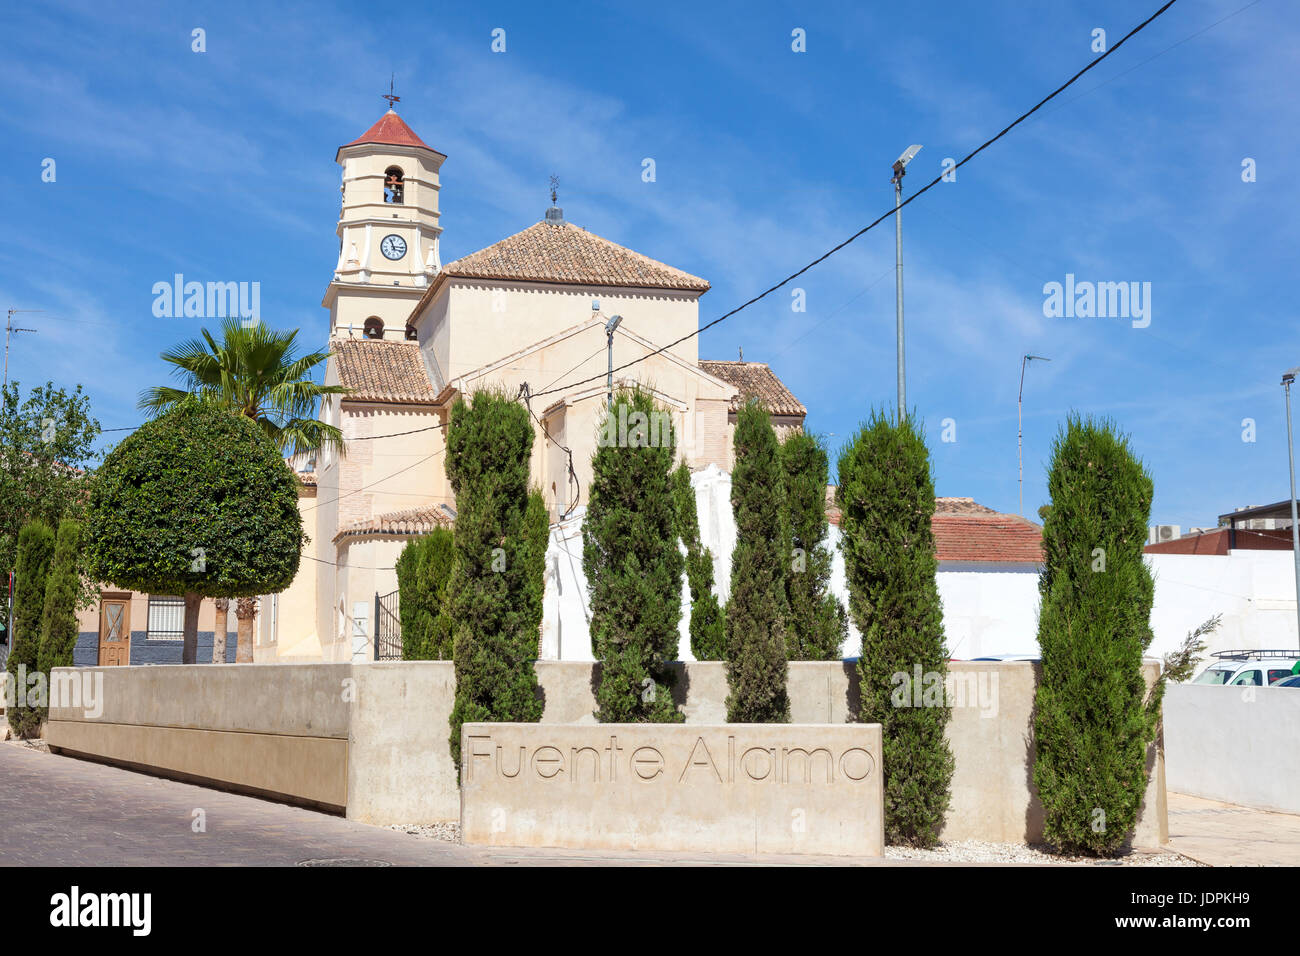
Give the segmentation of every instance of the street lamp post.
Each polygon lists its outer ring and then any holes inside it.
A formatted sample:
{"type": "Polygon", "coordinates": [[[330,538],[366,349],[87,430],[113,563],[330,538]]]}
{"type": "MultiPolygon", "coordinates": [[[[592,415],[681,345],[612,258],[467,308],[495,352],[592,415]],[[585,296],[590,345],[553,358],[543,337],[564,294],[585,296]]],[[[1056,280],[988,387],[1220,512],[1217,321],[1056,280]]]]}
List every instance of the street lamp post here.
{"type": "Polygon", "coordinates": [[[621,315],[614,315],[606,322],[608,367],[607,380],[607,407],[612,409],[613,401],[613,338],[614,332],[622,320],[621,315]]]}
{"type": "Polygon", "coordinates": [[[1025,369],[1028,361],[1036,360],[1051,361],[1050,358],[1035,355],[1023,354],[1018,399],[1018,473],[1019,495],[1019,516],[1024,517],[1023,504],[1023,386],[1025,369]]]}
{"type": "Polygon", "coordinates": [[[901,246],[901,185],[906,167],[923,146],[913,144],[895,162],[892,167],[894,175],[891,180],[894,186],[896,209],[896,316],[897,362],[898,419],[901,424],[905,414],[906,404],[904,338],[903,273],[901,246]]]}
{"type": "Polygon", "coordinates": [[[1287,440],[1290,474],[1290,491],[1291,525],[1294,567],[1296,583],[1298,637],[1300,637],[1300,526],[1297,521],[1297,509],[1295,471],[1290,398],[1290,388],[1300,370],[1300,366],[1287,370],[1283,375],[1281,383],[1284,389],[1287,421],[1287,440]]]}

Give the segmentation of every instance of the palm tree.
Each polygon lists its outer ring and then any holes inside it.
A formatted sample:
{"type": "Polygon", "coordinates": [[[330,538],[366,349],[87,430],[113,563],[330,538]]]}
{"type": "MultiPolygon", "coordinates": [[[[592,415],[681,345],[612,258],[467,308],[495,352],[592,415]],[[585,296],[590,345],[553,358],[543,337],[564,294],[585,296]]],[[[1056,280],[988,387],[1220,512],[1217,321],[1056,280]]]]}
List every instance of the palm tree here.
{"type": "MultiPolygon", "coordinates": [[[[172,366],[186,388],[155,386],[141,392],[139,408],[157,418],[191,395],[222,405],[255,421],[285,456],[295,457],[328,448],[342,454],[345,448],[341,430],[315,418],[317,402],[329,395],[348,393],[349,389],[340,385],[319,385],[309,378],[311,370],[329,357],[329,352],[315,352],[299,357],[295,356],[297,331],[275,331],[259,323],[250,327],[233,317],[222,320],[222,340],[219,344],[206,328],[201,330],[202,339],[193,339],[160,356],[172,366]]],[[[257,606],[256,598],[241,598],[236,601],[237,635],[237,662],[252,662],[252,624],[257,606]]],[[[214,641],[214,661],[224,662],[225,633],[214,641]]],[[[225,621],[222,602],[218,602],[218,615],[225,621]]]]}
{"type": "Polygon", "coordinates": [[[233,317],[224,319],[220,344],[206,328],[201,330],[202,339],[193,339],[161,354],[163,360],[175,366],[174,373],[186,387],[155,386],[140,393],[139,408],[157,418],[191,395],[221,404],[254,420],[286,456],[306,455],[325,447],[343,453],[342,430],[315,418],[316,403],[328,395],[347,393],[343,385],[319,385],[309,378],[312,369],[328,358],[329,352],[315,352],[299,357],[294,354],[297,331],[276,331],[259,323],[249,328],[233,317]]]}

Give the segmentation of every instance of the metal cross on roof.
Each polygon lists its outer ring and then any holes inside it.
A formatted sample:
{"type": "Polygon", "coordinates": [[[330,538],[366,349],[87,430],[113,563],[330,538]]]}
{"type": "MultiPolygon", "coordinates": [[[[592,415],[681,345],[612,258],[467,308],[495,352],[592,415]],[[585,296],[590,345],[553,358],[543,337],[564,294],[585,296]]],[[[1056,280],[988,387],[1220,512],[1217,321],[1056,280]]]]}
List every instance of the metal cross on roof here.
{"type": "Polygon", "coordinates": [[[552,175],[549,177],[552,205],[556,204],[559,179],[557,175],[552,175]]]}
{"type": "Polygon", "coordinates": [[[390,76],[390,93],[381,96],[389,102],[390,111],[392,110],[395,103],[400,101],[400,96],[394,95],[394,84],[395,74],[390,76]]]}

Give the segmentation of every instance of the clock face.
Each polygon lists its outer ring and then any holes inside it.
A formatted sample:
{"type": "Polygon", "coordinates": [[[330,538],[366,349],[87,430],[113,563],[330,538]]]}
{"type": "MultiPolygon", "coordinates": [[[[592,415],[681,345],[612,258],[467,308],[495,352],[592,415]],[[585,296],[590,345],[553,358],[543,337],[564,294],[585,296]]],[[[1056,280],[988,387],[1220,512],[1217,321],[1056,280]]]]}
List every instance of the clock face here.
{"type": "Polygon", "coordinates": [[[391,260],[400,260],[406,254],[407,248],[405,240],[399,236],[394,234],[384,237],[381,243],[381,250],[384,256],[391,260]]]}

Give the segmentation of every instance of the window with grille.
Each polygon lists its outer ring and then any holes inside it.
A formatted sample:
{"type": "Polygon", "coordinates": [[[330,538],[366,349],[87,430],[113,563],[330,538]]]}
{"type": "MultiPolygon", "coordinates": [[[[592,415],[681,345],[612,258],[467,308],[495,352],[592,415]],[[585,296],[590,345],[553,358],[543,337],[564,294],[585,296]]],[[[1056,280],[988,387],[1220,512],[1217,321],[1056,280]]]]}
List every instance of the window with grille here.
{"type": "Polygon", "coordinates": [[[147,640],[178,641],[183,640],[184,615],[184,599],[180,597],[150,595],[148,609],[147,640]]]}

